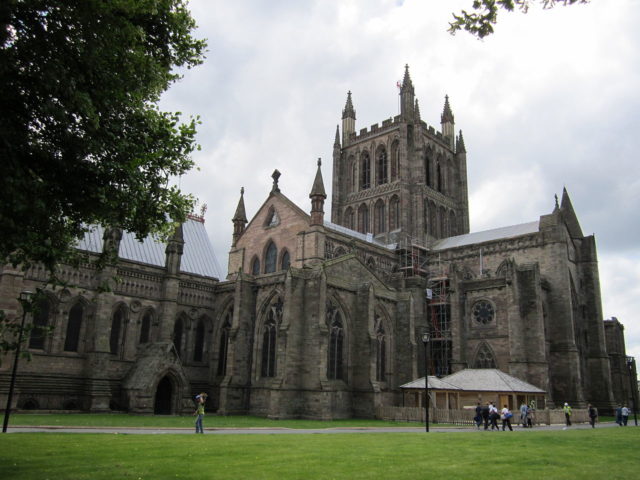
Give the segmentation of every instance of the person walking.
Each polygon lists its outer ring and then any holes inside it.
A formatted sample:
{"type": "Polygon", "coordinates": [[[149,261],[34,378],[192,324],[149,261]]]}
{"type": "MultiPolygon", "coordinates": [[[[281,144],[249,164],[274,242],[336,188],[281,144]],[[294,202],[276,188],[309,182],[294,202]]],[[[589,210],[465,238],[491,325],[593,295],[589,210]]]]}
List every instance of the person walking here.
{"type": "Polygon", "coordinates": [[[483,408],[480,402],[478,402],[476,407],[475,410],[475,414],[474,421],[476,424],[478,430],[479,430],[483,420],[482,411],[483,408]]]}
{"type": "Polygon", "coordinates": [[[499,432],[499,427],[497,423],[497,419],[498,419],[500,415],[499,415],[498,411],[493,402],[491,402],[489,406],[489,419],[491,423],[491,428],[492,432],[494,429],[499,432]]]}
{"type": "Polygon", "coordinates": [[[590,419],[590,423],[593,429],[594,427],[595,429],[595,425],[598,415],[597,409],[591,404],[590,404],[588,406],[588,414],[590,419]]]}
{"type": "Polygon", "coordinates": [[[630,412],[627,406],[623,406],[621,410],[622,422],[624,426],[627,426],[628,421],[629,413],[630,412]]]}
{"type": "Polygon", "coordinates": [[[508,425],[509,431],[513,431],[510,420],[513,415],[505,404],[501,412],[502,426],[502,430],[505,431],[505,429],[508,425]]]}
{"type": "Polygon", "coordinates": [[[204,408],[207,396],[208,395],[203,392],[196,396],[196,410],[193,414],[197,416],[195,423],[196,434],[200,433],[204,435],[203,426],[203,419],[205,412],[204,408]]]}
{"type": "Polygon", "coordinates": [[[521,426],[524,428],[528,427],[527,426],[527,416],[528,408],[525,402],[523,402],[520,407],[520,414],[521,426]]]}
{"type": "Polygon", "coordinates": [[[562,429],[566,429],[573,424],[571,422],[572,409],[566,401],[564,404],[563,410],[565,416],[566,426],[562,429]]]}
{"type": "Polygon", "coordinates": [[[619,426],[623,426],[622,423],[622,405],[618,403],[618,407],[616,409],[616,422],[619,426]]]}
{"type": "Polygon", "coordinates": [[[482,418],[484,422],[484,430],[488,430],[490,415],[490,404],[488,401],[487,404],[482,406],[482,418]]]}

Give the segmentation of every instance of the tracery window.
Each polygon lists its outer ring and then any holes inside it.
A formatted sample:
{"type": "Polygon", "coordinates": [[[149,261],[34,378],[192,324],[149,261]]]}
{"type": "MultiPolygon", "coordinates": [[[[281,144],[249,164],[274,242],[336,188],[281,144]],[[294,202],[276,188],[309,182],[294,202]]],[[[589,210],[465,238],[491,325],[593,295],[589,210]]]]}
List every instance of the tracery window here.
{"type": "Polygon", "coordinates": [[[327,369],[327,379],[340,380],[344,378],[343,371],[343,355],[344,329],[340,313],[335,306],[329,305],[327,309],[327,316],[330,323],[329,343],[327,369]]]}
{"type": "Polygon", "coordinates": [[[485,368],[497,368],[493,354],[487,344],[483,344],[478,351],[473,367],[482,369],[485,368]]]}
{"type": "Polygon", "coordinates": [[[282,302],[279,298],[275,303],[270,306],[263,329],[262,348],[261,377],[275,377],[276,373],[277,335],[277,330],[282,314],[282,302]]]}
{"type": "Polygon", "coordinates": [[[122,342],[121,336],[123,332],[125,316],[125,313],[122,307],[120,307],[113,313],[112,320],[110,336],[110,352],[113,354],[119,354],[122,342]]]}
{"type": "Polygon", "coordinates": [[[29,348],[38,349],[44,349],[45,343],[45,330],[49,323],[50,309],[51,307],[49,299],[42,299],[37,303],[32,316],[32,323],[33,327],[30,333],[29,344],[29,348]]]}
{"type": "Polygon", "coordinates": [[[203,359],[204,353],[205,325],[204,321],[200,318],[196,327],[194,343],[194,353],[193,360],[200,363],[203,359]]]}
{"type": "Polygon", "coordinates": [[[362,233],[367,233],[370,231],[369,224],[369,210],[366,204],[362,204],[358,210],[358,231],[362,233]]]}
{"type": "Polygon", "coordinates": [[[379,147],[376,153],[376,184],[380,185],[388,182],[387,173],[388,163],[387,159],[387,155],[386,151],[384,147],[379,147]]]}
{"type": "Polygon", "coordinates": [[[183,331],[184,327],[182,318],[178,318],[175,323],[174,327],[173,336],[173,342],[177,352],[178,356],[182,355],[183,331]]]}
{"type": "Polygon", "coordinates": [[[386,335],[384,327],[382,321],[379,316],[377,320],[376,337],[376,381],[385,381],[386,350],[386,335]]]}
{"type": "Polygon", "coordinates": [[[389,218],[389,231],[393,231],[399,228],[399,214],[400,216],[399,207],[399,198],[395,195],[390,199],[389,218]]]}
{"type": "Polygon", "coordinates": [[[150,311],[147,311],[144,315],[142,321],[140,332],[139,343],[141,344],[148,343],[150,339],[150,331],[151,327],[152,315],[150,311]]]}
{"type": "Polygon", "coordinates": [[[385,232],[385,205],[383,200],[379,199],[376,203],[374,209],[374,232],[376,234],[385,232]]]}
{"type": "Polygon", "coordinates": [[[290,265],[290,256],[288,251],[284,250],[282,254],[281,265],[281,270],[285,271],[289,269],[290,265]]]}
{"type": "Polygon", "coordinates": [[[370,185],[371,179],[371,163],[369,153],[365,151],[361,157],[360,184],[360,189],[366,189],[370,188],[371,184],[370,185]]]}
{"type": "Polygon", "coordinates": [[[252,274],[253,275],[255,276],[260,274],[260,260],[256,257],[254,257],[251,268],[252,274]]]}
{"type": "Polygon", "coordinates": [[[490,302],[486,300],[479,300],[473,305],[472,310],[472,314],[474,319],[478,324],[482,325],[486,325],[490,323],[494,320],[495,316],[494,308],[490,302]]]}
{"type": "Polygon", "coordinates": [[[72,308],[69,313],[65,338],[64,351],[77,352],[79,346],[80,332],[84,310],[82,303],[78,302],[72,308]]]}
{"type": "Polygon", "coordinates": [[[276,271],[277,253],[277,249],[274,243],[271,241],[268,246],[266,250],[265,259],[265,273],[272,273],[276,271]]]}
{"type": "Polygon", "coordinates": [[[224,323],[221,330],[220,340],[220,344],[218,360],[218,375],[222,376],[226,375],[227,361],[228,354],[229,338],[231,326],[231,322],[233,315],[233,310],[234,309],[230,308],[225,317],[224,323]]]}

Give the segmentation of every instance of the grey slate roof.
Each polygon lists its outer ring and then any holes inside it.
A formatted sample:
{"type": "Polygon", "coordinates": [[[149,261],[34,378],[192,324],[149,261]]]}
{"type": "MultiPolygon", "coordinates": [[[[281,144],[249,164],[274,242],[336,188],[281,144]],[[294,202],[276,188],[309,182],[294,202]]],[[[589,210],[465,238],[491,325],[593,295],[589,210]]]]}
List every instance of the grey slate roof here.
{"type": "MultiPolygon", "coordinates": [[[[181,264],[181,272],[220,279],[220,271],[213,248],[202,221],[188,219],[183,225],[184,249],[181,264]]],[[[166,243],[148,236],[140,243],[131,232],[123,232],[119,250],[119,257],[123,259],[150,265],[164,267],[166,243]]],[[[90,230],[78,244],[77,249],[95,253],[102,253],[104,227],[97,225],[90,230]]]]}
{"type": "MultiPolygon", "coordinates": [[[[537,393],[545,393],[545,391],[537,387],[496,369],[464,369],[453,374],[440,378],[429,376],[429,388],[447,390],[481,391],[502,392],[537,393]]],[[[411,389],[425,389],[424,377],[400,386],[400,388],[411,389]]]]}
{"type": "Polygon", "coordinates": [[[471,233],[442,239],[438,241],[432,246],[432,250],[441,250],[491,241],[495,240],[511,238],[519,236],[539,232],[539,221],[532,222],[498,228],[484,231],[471,233]]]}

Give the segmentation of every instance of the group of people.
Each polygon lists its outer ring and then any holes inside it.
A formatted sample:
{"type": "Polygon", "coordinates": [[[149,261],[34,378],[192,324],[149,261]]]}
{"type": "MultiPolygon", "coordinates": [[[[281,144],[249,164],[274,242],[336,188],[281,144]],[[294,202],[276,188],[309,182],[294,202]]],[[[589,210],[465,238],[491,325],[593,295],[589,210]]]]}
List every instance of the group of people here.
{"type": "Polygon", "coordinates": [[[478,429],[484,422],[484,430],[488,430],[490,425],[492,430],[500,430],[498,423],[498,419],[501,419],[502,423],[502,430],[505,431],[507,427],[511,431],[513,431],[511,423],[512,413],[506,405],[499,411],[493,402],[489,402],[485,405],[481,405],[479,401],[476,410],[476,414],[474,418],[478,429]]]}

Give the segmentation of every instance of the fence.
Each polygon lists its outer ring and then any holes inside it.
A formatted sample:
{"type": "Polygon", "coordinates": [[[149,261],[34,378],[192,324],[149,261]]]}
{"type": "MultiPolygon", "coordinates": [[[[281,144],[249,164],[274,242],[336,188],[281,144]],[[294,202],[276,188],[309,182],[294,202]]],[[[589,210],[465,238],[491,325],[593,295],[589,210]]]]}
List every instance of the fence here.
{"type": "MultiPolygon", "coordinates": [[[[429,408],[429,415],[430,423],[437,424],[450,424],[462,426],[470,426],[475,424],[473,418],[475,415],[475,410],[471,409],[447,409],[429,408]]],[[[414,407],[405,407],[379,406],[376,410],[376,418],[391,421],[425,423],[425,412],[424,408],[414,407]]],[[[554,410],[546,409],[544,410],[538,410],[534,412],[532,419],[534,425],[542,425],[561,424],[565,423],[565,417],[562,409],[554,410]]],[[[589,422],[588,411],[585,409],[573,409],[571,419],[573,423],[585,423],[589,422]]],[[[514,411],[513,424],[517,424],[520,420],[520,416],[518,411],[514,411]]]]}

